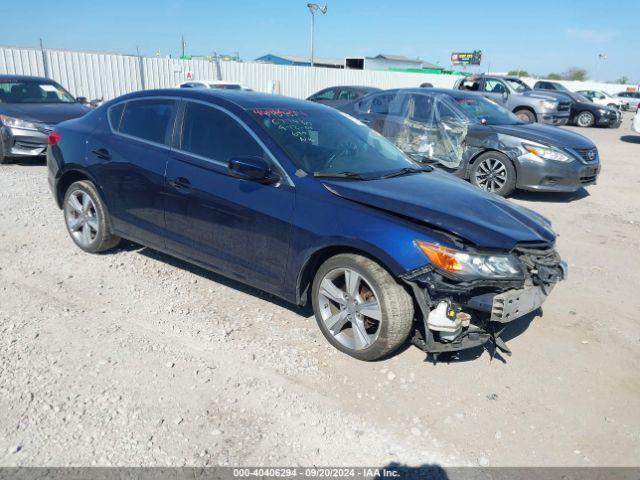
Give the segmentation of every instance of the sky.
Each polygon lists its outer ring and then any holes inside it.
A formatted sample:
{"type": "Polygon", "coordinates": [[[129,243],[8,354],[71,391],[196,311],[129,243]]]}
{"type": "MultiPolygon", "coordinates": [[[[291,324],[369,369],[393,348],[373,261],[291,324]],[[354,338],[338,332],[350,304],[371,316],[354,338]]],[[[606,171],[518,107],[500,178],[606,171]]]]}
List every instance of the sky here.
{"type": "MultiPolygon", "coordinates": [[[[608,2],[585,0],[438,1],[432,0],[328,0],[328,13],[316,17],[315,56],[320,57],[374,56],[380,53],[405,55],[450,67],[450,53],[483,50],[483,71],[503,72],[514,69],[522,69],[537,75],[564,71],[572,67],[585,68],[591,80],[614,81],[625,75],[630,81],[640,82],[640,0],[616,0],[608,2]],[[598,54],[606,55],[606,59],[598,60],[598,54]]],[[[0,44],[25,47],[37,46],[41,37],[46,47],[81,50],[135,53],[137,47],[144,55],[180,55],[181,34],[185,36],[188,54],[239,53],[243,60],[251,60],[268,53],[308,55],[310,48],[310,15],[305,0],[167,0],[51,1],[32,0],[24,2],[7,1],[3,6],[0,44]]]]}

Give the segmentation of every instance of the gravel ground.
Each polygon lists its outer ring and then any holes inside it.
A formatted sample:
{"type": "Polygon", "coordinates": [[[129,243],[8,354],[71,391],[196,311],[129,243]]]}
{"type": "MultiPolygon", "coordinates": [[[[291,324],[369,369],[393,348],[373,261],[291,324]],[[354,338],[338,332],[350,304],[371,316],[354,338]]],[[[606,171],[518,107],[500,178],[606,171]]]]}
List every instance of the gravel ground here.
{"type": "Polygon", "coordinates": [[[487,354],[464,356],[450,363],[424,364],[424,354],[412,347],[381,363],[363,363],[338,353],[327,345],[310,313],[249,288],[132,243],[110,254],[83,254],[67,236],[61,215],[49,193],[42,161],[0,167],[0,413],[0,466],[168,465],[383,465],[389,463],[458,465],[637,466],[640,458],[640,326],[636,318],[640,301],[640,174],[638,168],[640,136],[632,136],[628,114],[620,130],[580,129],[600,147],[603,169],[598,185],[572,195],[519,194],[513,199],[550,217],[560,235],[558,248],[571,267],[569,280],[557,287],[545,305],[543,315],[518,321],[511,327],[508,343],[515,355],[490,362],[487,354]]]}

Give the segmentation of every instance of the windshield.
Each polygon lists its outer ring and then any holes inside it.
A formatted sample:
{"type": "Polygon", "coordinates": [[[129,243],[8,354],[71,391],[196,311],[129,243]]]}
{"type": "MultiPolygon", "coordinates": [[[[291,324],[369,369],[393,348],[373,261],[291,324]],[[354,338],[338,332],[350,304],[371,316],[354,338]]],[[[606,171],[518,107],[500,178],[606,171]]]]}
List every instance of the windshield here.
{"type": "Polygon", "coordinates": [[[313,106],[301,109],[253,108],[248,111],[277,144],[286,152],[296,167],[311,175],[332,175],[368,179],[378,178],[403,169],[419,167],[382,136],[350,116],[329,108],[313,106]]]}
{"type": "Polygon", "coordinates": [[[483,118],[488,124],[495,125],[516,125],[524,123],[509,111],[493,102],[482,97],[470,96],[468,97],[458,97],[453,99],[465,114],[473,120],[480,122],[483,118]]]}
{"type": "Polygon", "coordinates": [[[17,104],[36,103],[75,103],[76,101],[73,96],[58,84],[53,82],[12,80],[13,79],[0,79],[0,103],[13,103],[17,104]]]}
{"type": "Polygon", "coordinates": [[[515,79],[505,79],[506,83],[510,84],[509,85],[515,92],[520,93],[531,90],[531,88],[523,82],[519,80],[515,79]]]}
{"type": "Polygon", "coordinates": [[[584,103],[592,103],[590,99],[586,97],[581,94],[573,92],[567,92],[564,94],[568,96],[572,99],[577,102],[584,103]]]}

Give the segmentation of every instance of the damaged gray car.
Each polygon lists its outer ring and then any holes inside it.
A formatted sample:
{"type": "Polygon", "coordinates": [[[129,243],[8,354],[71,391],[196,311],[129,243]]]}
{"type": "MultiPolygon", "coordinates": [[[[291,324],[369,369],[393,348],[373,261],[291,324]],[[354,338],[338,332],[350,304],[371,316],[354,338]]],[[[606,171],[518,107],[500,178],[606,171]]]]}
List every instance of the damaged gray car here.
{"type": "Polygon", "coordinates": [[[526,123],[504,108],[481,96],[456,90],[438,89],[398,89],[373,93],[339,109],[364,123],[390,140],[415,161],[421,164],[430,164],[469,181],[483,190],[506,197],[516,189],[551,192],[572,192],[595,183],[600,170],[600,161],[597,147],[584,136],[555,127],[526,123]]]}

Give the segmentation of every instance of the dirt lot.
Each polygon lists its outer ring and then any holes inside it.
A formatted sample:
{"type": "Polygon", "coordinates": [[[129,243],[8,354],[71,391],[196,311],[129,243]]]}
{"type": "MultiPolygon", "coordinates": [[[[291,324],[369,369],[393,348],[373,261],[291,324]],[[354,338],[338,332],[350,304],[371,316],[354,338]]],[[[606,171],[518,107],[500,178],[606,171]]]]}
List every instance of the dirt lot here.
{"type": "Polygon", "coordinates": [[[491,362],[486,353],[434,365],[423,362],[425,355],[412,347],[381,363],[360,363],[329,348],[309,313],[161,254],[130,244],[113,253],[94,256],[82,253],[67,236],[61,215],[49,193],[43,163],[33,162],[0,167],[0,465],[382,465],[394,461],[411,464],[476,465],[638,465],[640,461],[640,325],[638,321],[640,274],[640,136],[631,136],[629,115],[620,130],[579,130],[597,142],[604,168],[598,185],[570,196],[521,194],[513,199],[550,217],[560,235],[558,248],[570,266],[569,280],[557,287],[544,307],[543,316],[514,323],[508,343],[515,355],[491,362]]]}

